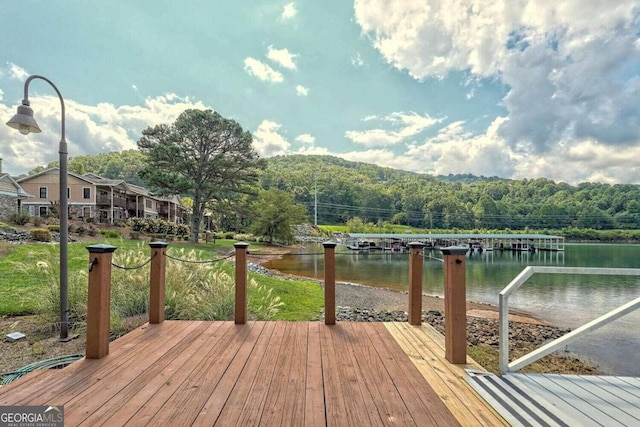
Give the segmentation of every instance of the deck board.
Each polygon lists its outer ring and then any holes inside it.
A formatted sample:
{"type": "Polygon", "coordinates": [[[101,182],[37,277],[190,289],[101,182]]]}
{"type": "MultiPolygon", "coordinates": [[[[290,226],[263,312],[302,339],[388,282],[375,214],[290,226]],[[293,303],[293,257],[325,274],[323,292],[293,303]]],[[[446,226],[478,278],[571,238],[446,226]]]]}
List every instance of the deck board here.
{"type": "Polygon", "coordinates": [[[320,324],[316,322],[309,324],[309,331],[307,343],[307,359],[305,389],[305,425],[311,427],[318,427],[326,425],[326,418],[324,398],[323,373],[322,357],[320,350],[320,324]]]}
{"type": "MultiPolygon", "coordinates": [[[[380,358],[374,346],[366,343],[360,343],[362,344],[353,346],[354,351],[353,355],[360,367],[361,375],[367,376],[366,385],[369,391],[372,403],[378,412],[383,424],[388,425],[413,426],[417,425],[402,400],[397,388],[393,386],[388,373],[384,366],[380,362],[380,358]]],[[[368,331],[369,328],[365,327],[364,334],[358,332],[361,328],[351,325],[354,334],[361,340],[371,341],[370,336],[373,332],[368,331]]]]}
{"type": "Polygon", "coordinates": [[[465,369],[481,369],[480,365],[468,357],[467,365],[451,365],[445,360],[444,337],[428,324],[416,327],[403,323],[386,323],[385,325],[410,359],[440,398],[463,425],[493,426],[500,425],[507,425],[503,418],[499,415],[462,380],[466,375],[465,369]]]}
{"type": "Polygon", "coordinates": [[[383,323],[345,323],[329,326],[314,322],[250,322],[245,325],[236,325],[231,322],[167,321],[159,325],[146,325],[111,343],[110,354],[102,360],[81,360],[63,369],[37,373],[0,388],[0,405],[40,404],[65,405],[65,425],[109,426],[126,425],[238,425],[317,426],[372,425],[461,425],[424,377],[383,323]]]}

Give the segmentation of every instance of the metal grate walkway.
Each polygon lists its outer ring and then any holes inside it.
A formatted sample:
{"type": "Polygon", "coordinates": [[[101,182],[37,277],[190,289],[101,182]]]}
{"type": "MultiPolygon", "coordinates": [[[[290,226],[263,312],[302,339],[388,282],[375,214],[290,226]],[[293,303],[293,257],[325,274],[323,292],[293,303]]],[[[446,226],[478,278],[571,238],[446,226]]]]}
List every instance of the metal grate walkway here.
{"type": "Polygon", "coordinates": [[[469,370],[467,381],[485,400],[513,426],[640,426],[640,379],[632,377],[593,376],[547,374],[533,374],[513,373],[500,376],[489,373],[469,370]]]}

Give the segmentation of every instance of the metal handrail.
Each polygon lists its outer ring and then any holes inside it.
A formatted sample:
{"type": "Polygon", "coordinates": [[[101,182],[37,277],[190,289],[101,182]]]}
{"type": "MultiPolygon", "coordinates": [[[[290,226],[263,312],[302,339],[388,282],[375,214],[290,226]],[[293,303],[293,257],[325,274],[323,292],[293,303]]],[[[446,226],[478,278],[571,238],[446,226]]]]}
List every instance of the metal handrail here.
{"type": "Polygon", "coordinates": [[[635,310],[640,307],[640,297],[633,300],[597,318],[567,334],[550,342],[510,363],[509,362],[509,327],[508,323],[509,303],[509,297],[535,273],[566,274],[607,275],[632,276],[640,276],[640,269],[622,268],[603,268],[569,267],[528,266],[499,293],[499,363],[501,373],[514,372],[563,347],[587,333],[597,329],[635,310]]]}

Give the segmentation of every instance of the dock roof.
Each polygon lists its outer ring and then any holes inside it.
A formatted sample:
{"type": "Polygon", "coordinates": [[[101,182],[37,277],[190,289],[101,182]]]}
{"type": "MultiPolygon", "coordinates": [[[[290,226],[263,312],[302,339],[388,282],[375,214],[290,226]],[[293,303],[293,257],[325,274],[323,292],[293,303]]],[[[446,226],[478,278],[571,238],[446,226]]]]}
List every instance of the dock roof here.
{"type": "Polygon", "coordinates": [[[385,239],[383,238],[396,239],[536,239],[540,240],[545,239],[564,239],[564,237],[544,234],[510,233],[495,233],[491,234],[467,233],[458,234],[454,233],[446,234],[448,233],[410,234],[369,233],[346,233],[349,237],[359,239],[385,239]]]}

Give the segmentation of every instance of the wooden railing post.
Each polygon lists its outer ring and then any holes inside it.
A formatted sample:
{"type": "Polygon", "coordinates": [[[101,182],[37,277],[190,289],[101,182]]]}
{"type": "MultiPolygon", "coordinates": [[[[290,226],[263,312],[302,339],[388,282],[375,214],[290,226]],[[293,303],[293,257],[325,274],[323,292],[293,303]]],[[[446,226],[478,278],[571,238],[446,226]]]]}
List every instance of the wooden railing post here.
{"type": "Polygon", "coordinates": [[[87,314],[86,359],[100,359],[106,356],[109,352],[110,318],[111,261],[116,247],[104,244],[87,246],[89,257],[88,296],[87,314]]]}
{"type": "Polygon", "coordinates": [[[324,249],[324,288],[325,310],[325,325],[335,325],[336,321],[336,300],[335,277],[335,248],[337,244],[334,242],[331,241],[323,243],[324,249]]]}
{"type": "Polygon", "coordinates": [[[249,244],[245,242],[238,242],[234,244],[235,250],[235,281],[236,285],[235,294],[235,324],[245,324],[247,320],[247,251],[249,244]]]}
{"type": "Polygon", "coordinates": [[[466,341],[466,279],[465,268],[466,254],[469,248],[463,247],[450,247],[441,249],[444,256],[445,308],[445,357],[450,363],[457,364],[465,364],[467,348],[466,341]]]}
{"type": "Polygon", "coordinates": [[[151,253],[150,274],[150,289],[149,312],[149,324],[159,324],[163,322],[165,317],[165,298],[166,276],[166,250],[168,243],[161,241],[150,242],[151,253]]]}
{"type": "Polygon", "coordinates": [[[421,325],[422,317],[422,286],[423,264],[424,261],[423,254],[424,243],[412,242],[407,245],[409,245],[409,303],[408,320],[410,325],[421,325]]]}

